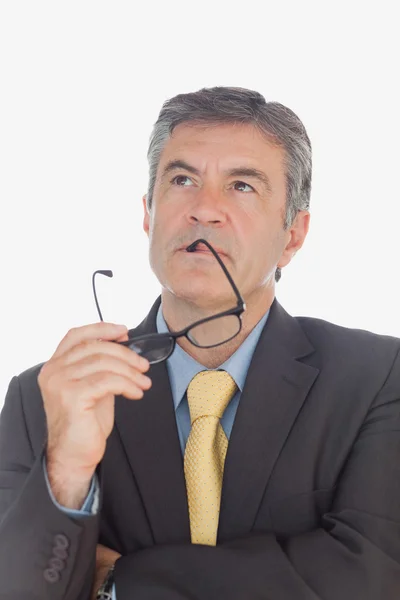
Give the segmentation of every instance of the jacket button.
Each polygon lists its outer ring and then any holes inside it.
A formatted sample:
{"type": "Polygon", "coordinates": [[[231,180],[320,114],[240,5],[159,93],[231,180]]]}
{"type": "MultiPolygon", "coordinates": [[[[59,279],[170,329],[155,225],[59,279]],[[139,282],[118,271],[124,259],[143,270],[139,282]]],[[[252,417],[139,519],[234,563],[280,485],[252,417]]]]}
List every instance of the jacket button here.
{"type": "Polygon", "coordinates": [[[54,541],[56,545],[57,546],[65,549],[69,547],[70,543],[68,538],[63,534],[58,534],[54,537],[54,541]]]}
{"type": "Polygon", "coordinates": [[[49,560],[49,566],[53,568],[54,570],[59,571],[63,570],[65,566],[65,562],[59,558],[55,557],[54,557],[49,560]]]}
{"type": "Polygon", "coordinates": [[[53,555],[63,560],[65,560],[68,558],[69,554],[67,550],[59,546],[55,546],[53,549],[53,555]]]}
{"type": "Polygon", "coordinates": [[[55,583],[60,579],[60,575],[59,572],[53,569],[46,569],[44,572],[44,579],[50,583],[55,583]]]}

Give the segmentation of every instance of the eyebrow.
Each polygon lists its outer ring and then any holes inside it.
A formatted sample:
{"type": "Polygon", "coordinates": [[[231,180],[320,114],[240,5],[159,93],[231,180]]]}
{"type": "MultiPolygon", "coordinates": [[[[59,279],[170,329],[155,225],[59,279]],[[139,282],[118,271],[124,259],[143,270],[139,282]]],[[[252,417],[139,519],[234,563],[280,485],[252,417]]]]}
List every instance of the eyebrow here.
{"type": "MultiPolygon", "coordinates": [[[[264,172],[258,169],[250,167],[241,166],[224,171],[224,174],[229,177],[250,177],[259,180],[265,187],[268,192],[272,194],[272,188],[270,180],[264,172]]],[[[164,168],[161,177],[162,182],[167,174],[175,170],[185,170],[201,177],[201,172],[195,167],[183,160],[179,159],[175,159],[168,162],[164,168]]]]}

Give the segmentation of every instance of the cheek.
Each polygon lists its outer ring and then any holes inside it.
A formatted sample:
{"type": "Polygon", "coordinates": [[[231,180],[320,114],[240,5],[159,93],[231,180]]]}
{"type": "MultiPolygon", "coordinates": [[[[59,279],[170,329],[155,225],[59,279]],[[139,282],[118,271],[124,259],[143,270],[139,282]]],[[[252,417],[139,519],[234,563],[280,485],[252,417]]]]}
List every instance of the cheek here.
{"type": "Polygon", "coordinates": [[[238,239],[238,250],[247,254],[246,249],[247,247],[250,253],[257,255],[261,253],[267,253],[269,248],[272,235],[272,224],[266,215],[261,212],[247,208],[237,216],[235,223],[235,229],[238,239]]]}
{"type": "Polygon", "coordinates": [[[243,247],[242,262],[243,275],[246,281],[265,283],[274,272],[277,263],[284,249],[286,239],[281,225],[264,215],[259,215],[258,219],[252,220],[248,223],[244,218],[238,226],[238,232],[240,236],[239,248],[243,247]]]}
{"type": "Polygon", "coordinates": [[[151,223],[151,229],[154,235],[158,237],[168,238],[167,237],[166,233],[173,230],[177,228],[177,224],[179,220],[178,211],[171,205],[163,205],[162,208],[158,207],[154,212],[152,216],[151,223]]]}
{"type": "Polygon", "coordinates": [[[150,250],[156,246],[160,246],[162,240],[163,232],[165,232],[165,226],[163,225],[164,221],[162,219],[162,215],[159,214],[159,210],[154,210],[151,216],[149,226],[149,232],[150,250]]]}
{"type": "Polygon", "coordinates": [[[163,280],[163,273],[169,268],[168,263],[173,255],[173,252],[177,244],[177,232],[173,228],[174,224],[172,218],[164,214],[162,216],[159,211],[158,214],[154,214],[151,220],[149,238],[149,260],[151,268],[158,278],[163,280]]]}

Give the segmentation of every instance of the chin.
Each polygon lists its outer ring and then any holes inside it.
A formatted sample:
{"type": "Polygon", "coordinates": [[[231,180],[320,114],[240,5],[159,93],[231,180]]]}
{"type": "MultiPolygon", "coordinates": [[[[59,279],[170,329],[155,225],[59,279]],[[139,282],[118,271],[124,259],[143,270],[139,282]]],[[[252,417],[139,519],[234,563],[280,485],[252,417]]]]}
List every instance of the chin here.
{"type": "Polygon", "coordinates": [[[213,268],[207,264],[209,259],[201,260],[196,264],[190,262],[186,263],[179,259],[179,263],[174,261],[169,261],[158,268],[157,272],[153,269],[157,278],[160,282],[163,288],[168,294],[178,299],[195,305],[200,308],[209,309],[215,312],[219,312],[221,306],[230,308],[236,305],[236,297],[219,265],[213,263],[213,268]]]}
{"type": "Polygon", "coordinates": [[[231,298],[227,299],[226,295],[214,288],[210,289],[210,286],[204,285],[204,283],[187,280],[179,283],[174,282],[172,285],[167,285],[166,288],[176,299],[193,304],[200,308],[208,309],[216,311],[219,311],[221,306],[227,306],[229,303],[228,309],[235,305],[235,299],[231,298]]]}

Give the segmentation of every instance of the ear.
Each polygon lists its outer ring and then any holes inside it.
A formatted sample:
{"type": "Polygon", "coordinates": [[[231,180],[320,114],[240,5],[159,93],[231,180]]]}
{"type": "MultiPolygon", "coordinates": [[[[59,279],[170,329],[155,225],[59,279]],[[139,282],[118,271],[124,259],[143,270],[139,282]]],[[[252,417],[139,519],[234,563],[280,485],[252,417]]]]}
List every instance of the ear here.
{"type": "Polygon", "coordinates": [[[144,211],[144,213],[143,228],[147,235],[149,235],[150,218],[149,214],[147,210],[146,201],[146,195],[144,195],[142,199],[144,211]]]}
{"type": "Polygon", "coordinates": [[[308,232],[309,227],[310,215],[308,211],[299,211],[291,228],[287,231],[288,241],[279,261],[277,264],[278,267],[282,268],[289,264],[296,253],[302,247],[308,232]]]}

